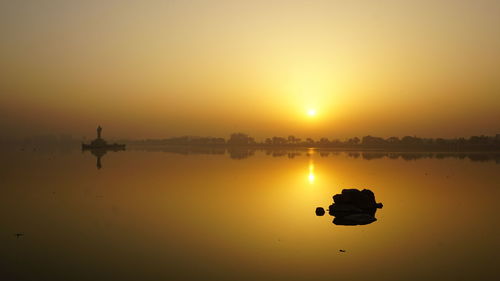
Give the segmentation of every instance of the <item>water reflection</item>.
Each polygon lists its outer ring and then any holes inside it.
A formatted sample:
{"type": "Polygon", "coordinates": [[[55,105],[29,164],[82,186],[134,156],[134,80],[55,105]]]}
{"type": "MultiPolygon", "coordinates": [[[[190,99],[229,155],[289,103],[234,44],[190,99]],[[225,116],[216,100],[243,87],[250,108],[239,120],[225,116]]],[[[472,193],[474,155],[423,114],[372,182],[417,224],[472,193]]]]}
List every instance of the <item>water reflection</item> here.
{"type": "MultiPolygon", "coordinates": [[[[333,280],[475,280],[493,280],[497,273],[499,239],[498,206],[500,173],[495,163],[473,162],[456,157],[444,160],[422,160],[409,162],[396,153],[372,160],[348,156],[348,152],[330,151],[328,156],[321,157],[321,149],[312,157],[305,157],[307,150],[291,150],[284,156],[265,155],[267,150],[252,149],[244,161],[232,160],[226,147],[194,149],[184,148],[182,154],[175,149],[157,147],[158,152],[132,151],[127,146],[127,152],[117,154],[106,151],[100,172],[96,172],[93,162],[83,161],[81,151],[74,149],[69,153],[11,150],[5,151],[0,159],[2,185],[0,200],[2,231],[0,242],[1,280],[88,280],[95,276],[105,280],[333,280]],[[331,195],[341,193],[340,187],[369,187],[387,207],[376,211],[377,221],[365,226],[351,227],[331,225],[332,217],[315,217],[311,211],[317,206],[328,207],[332,202],[331,195]],[[315,178],[313,186],[308,181],[311,162],[315,178]],[[465,227],[463,222],[473,222],[473,227],[465,227]],[[301,153],[291,160],[288,154],[301,153]],[[25,233],[24,237],[16,238],[15,233],[25,233]],[[339,254],[339,248],[348,252],[339,254]]],[[[86,152],[86,159],[94,162],[93,156],[86,152]]]]}
{"type": "Polygon", "coordinates": [[[314,164],[312,158],[309,163],[309,169],[308,180],[310,184],[313,184],[315,180],[314,168],[314,164]]]}
{"type": "Polygon", "coordinates": [[[231,159],[240,160],[245,159],[255,154],[255,150],[242,147],[233,147],[228,149],[228,152],[231,159]]]}
{"type": "Polygon", "coordinates": [[[101,158],[109,151],[116,152],[120,151],[124,151],[126,149],[123,147],[118,147],[114,148],[93,148],[95,149],[82,148],[82,152],[86,152],[84,151],[90,150],[90,153],[96,157],[96,167],[99,171],[102,167],[101,158]]]}
{"type": "Polygon", "coordinates": [[[500,153],[496,152],[407,152],[371,151],[340,151],[323,149],[309,148],[297,148],[289,149],[269,148],[249,147],[199,146],[132,146],[132,150],[153,151],[159,151],[178,154],[189,155],[209,154],[212,155],[226,155],[233,159],[238,160],[247,159],[254,156],[258,152],[262,152],[266,155],[275,158],[285,157],[293,159],[304,155],[308,157],[318,153],[321,158],[327,158],[336,157],[343,155],[355,159],[372,160],[389,159],[394,160],[401,159],[407,161],[413,161],[423,159],[445,159],[449,158],[460,159],[464,159],[476,162],[490,162],[500,163],[500,153]]]}

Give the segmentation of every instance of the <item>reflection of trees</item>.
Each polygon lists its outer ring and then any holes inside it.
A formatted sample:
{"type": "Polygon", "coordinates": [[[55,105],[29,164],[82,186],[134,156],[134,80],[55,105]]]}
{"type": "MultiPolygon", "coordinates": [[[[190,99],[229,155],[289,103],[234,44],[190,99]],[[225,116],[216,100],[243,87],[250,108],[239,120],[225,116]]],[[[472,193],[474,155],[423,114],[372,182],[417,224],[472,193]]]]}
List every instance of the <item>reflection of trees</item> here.
{"type": "Polygon", "coordinates": [[[227,142],[228,144],[233,145],[248,145],[255,144],[255,140],[253,138],[246,134],[242,133],[235,133],[231,134],[229,139],[227,142]]]}
{"type": "Polygon", "coordinates": [[[267,156],[276,157],[285,157],[285,156],[291,159],[301,155],[301,153],[294,150],[280,149],[265,149],[264,152],[267,156]]]}
{"type": "Polygon", "coordinates": [[[306,147],[329,148],[355,150],[406,151],[418,151],[422,152],[429,151],[448,151],[452,152],[465,151],[496,151],[500,150],[500,134],[493,136],[473,136],[469,138],[456,138],[452,139],[434,138],[422,138],[414,136],[404,136],[401,138],[395,136],[384,138],[368,135],[361,138],[355,137],[344,140],[334,139],[329,140],[328,138],[322,137],[318,139],[306,138],[303,140],[293,135],[285,136],[272,136],[258,142],[252,137],[244,133],[232,133],[227,140],[223,138],[187,136],[164,139],[152,139],[127,142],[131,144],[154,145],[219,145],[263,147],[287,147],[291,148],[306,147]]]}
{"type": "Polygon", "coordinates": [[[421,154],[407,153],[406,153],[398,155],[404,160],[407,161],[411,161],[423,158],[425,158],[429,157],[429,155],[421,154]]]}
{"type": "MultiPolygon", "coordinates": [[[[257,149],[264,152],[265,155],[272,157],[285,157],[292,159],[301,156],[312,156],[311,151],[304,148],[291,148],[289,149],[281,147],[277,148],[265,147],[260,148],[252,146],[138,146],[134,148],[149,151],[159,151],[187,155],[207,154],[218,155],[224,155],[227,151],[231,159],[245,159],[254,155],[257,149]]],[[[318,154],[321,157],[335,157],[341,154],[345,155],[350,158],[361,158],[365,160],[388,159],[400,159],[406,161],[412,161],[422,159],[445,159],[449,158],[462,159],[467,159],[471,161],[485,162],[489,161],[500,162],[500,153],[466,152],[405,152],[371,151],[353,151],[331,150],[321,148],[315,150],[314,154],[318,154]]]]}
{"type": "Polygon", "coordinates": [[[330,153],[331,152],[320,151],[319,153],[320,157],[328,157],[330,153]]]}
{"type": "Polygon", "coordinates": [[[358,152],[348,152],[348,153],[347,155],[352,158],[358,158],[360,157],[360,153],[358,152]]]}
{"type": "MultiPolygon", "coordinates": [[[[495,160],[495,157],[491,155],[485,154],[472,154],[468,156],[472,161],[487,162],[485,161],[495,160]]],[[[500,159],[499,155],[497,155],[496,159],[498,164],[498,160],[500,159]]]]}
{"type": "Polygon", "coordinates": [[[371,152],[363,152],[362,157],[363,159],[368,160],[383,158],[386,154],[387,153],[371,152]]]}
{"type": "Polygon", "coordinates": [[[233,159],[238,160],[245,159],[255,154],[255,150],[254,149],[240,148],[229,148],[228,151],[230,158],[233,159]]]}
{"type": "Polygon", "coordinates": [[[500,162],[500,153],[467,153],[463,152],[457,153],[451,153],[419,152],[414,153],[406,152],[347,152],[346,155],[351,158],[358,158],[361,154],[363,159],[368,160],[385,158],[390,159],[401,159],[407,161],[412,161],[420,159],[446,159],[450,158],[463,159],[468,159],[471,161],[480,162],[495,161],[496,163],[500,162]]]}
{"type": "Polygon", "coordinates": [[[210,154],[215,155],[224,155],[226,151],[226,147],[214,146],[139,146],[134,148],[137,149],[147,151],[158,151],[186,155],[210,154]]]}

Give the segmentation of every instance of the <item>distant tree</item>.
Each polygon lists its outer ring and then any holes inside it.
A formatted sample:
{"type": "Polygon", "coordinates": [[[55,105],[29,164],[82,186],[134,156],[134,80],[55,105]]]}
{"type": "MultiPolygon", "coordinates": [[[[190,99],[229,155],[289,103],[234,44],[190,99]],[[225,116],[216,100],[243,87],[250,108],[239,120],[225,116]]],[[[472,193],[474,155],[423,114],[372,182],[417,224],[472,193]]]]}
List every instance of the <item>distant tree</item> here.
{"type": "Polygon", "coordinates": [[[472,144],[486,144],[490,143],[490,138],[486,136],[482,135],[480,136],[473,136],[469,138],[469,142],[472,144]]]}
{"type": "Polygon", "coordinates": [[[342,145],[342,141],[338,139],[335,139],[331,141],[330,143],[331,145],[335,145],[339,146],[337,145],[342,145]]]}
{"type": "Polygon", "coordinates": [[[364,136],[362,139],[362,144],[365,145],[381,145],[386,143],[385,140],[379,137],[375,137],[368,135],[369,136],[364,136]]]}
{"type": "Polygon", "coordinates": [[[423,143],[422,139],[415,136],[405,136],[401,139],[401,143],[405,144],[406,145],[410,145],[421,144],[423,143]]]}
{"type": "Polygon", "coordinates": [[[398,137],[392,136],[394,137],[390,137],[386,139],[387,143],[392,144],[398,144],[400,141],[398,137]]]}
{"type": "Polygon", "coordinates": [[[247,134],[241,133],[234,133],[232,134],[231,134],[229,139],[227,142],[228,144],[233,145],[245,145],[254,144],[255,142],[253,138],[248,136],[247,134]]]}
{"type": "Polygon", "coordinates": [[[447,141],[445,139],[441,138],[436,138],[434,141],[435,144],[439,145],[443,145],[447,144],[447,141]]]}
{"type": "Polygon", "coordinates": [[[286,139],[282,137],[278,137],[276,136],[272,138],[272,143],[275,145],[283,145],[287,144],[287,139],[286,139]]]}
{"type": "Polygon", "coordinates": [[[347,140],[347,144],[351,145],[355,145],[359,144],[360,140],[358,137],[353,137],[355,138],[351,138],[347,140]]]}
{"type": "Polygon", "coordinates": [[[215,140],[215,144],[225,144],[225,142],[226,142],[224,138],[216,138],[215,140]]]}

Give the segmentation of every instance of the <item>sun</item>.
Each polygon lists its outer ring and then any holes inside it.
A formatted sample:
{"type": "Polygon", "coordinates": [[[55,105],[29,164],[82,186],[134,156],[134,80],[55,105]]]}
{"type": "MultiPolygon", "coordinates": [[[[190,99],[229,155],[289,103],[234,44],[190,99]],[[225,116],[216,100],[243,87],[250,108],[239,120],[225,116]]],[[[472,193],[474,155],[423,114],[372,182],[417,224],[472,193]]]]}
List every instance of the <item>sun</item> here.
{"type": "Polygon", "coordinates": [[[317,109],[311,108],[307,110],[307,115],[311,117],[312,117],[316,116],[317,112],[316,110],[317,109]]]}

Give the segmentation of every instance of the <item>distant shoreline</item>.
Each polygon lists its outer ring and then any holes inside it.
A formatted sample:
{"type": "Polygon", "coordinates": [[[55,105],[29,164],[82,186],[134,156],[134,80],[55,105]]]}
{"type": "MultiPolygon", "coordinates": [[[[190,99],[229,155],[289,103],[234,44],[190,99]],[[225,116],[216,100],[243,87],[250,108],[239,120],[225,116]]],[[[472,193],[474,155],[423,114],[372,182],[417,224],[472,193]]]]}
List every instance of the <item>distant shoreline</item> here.
{"type": "Polygon", "coordinates": [[[260,148],[297,149],[311,148],[352,151],[444,151],[460,152],[462,151],[500,151],[500,134],[493,136],[472,136],[468,138],[456,138],[452,139],[432,138],[423,138],[412,136],[382,138],[368,135],[361,138],[356,137],[350,138],[344,140],[323,138],[316,140],[309,138],[304,139],[298,138],[292,135],[285,137],[274,136],[259,142],[247,134],[243,133],[232,133],[228,139],[217,137],[197,137],[189,136],[175,137],[163,139],[150,139],[130,141],[123,141],[131,145],[167,145],[190,146],[211,146],[260,148]]]}
{"type": "Polygon", "coordinates": [[[267,155],[274,157],[282,157],[292,159],[303,155],[310,156],[315,154],[322,158],[337,155],[344,154],[352,158],[359,158],[367,160],[378,159],[382,158],[410,160],[425,159],[442,159],[451,158],[469,159],[472,161],[486,162],[493,161],[500,164],[500,151],[442,151],[406,150],[404,151],[398,150],[364,149],[366,150],[323,147],[317,147],[297,146],[293,147],[287,146],[273,146],[251,145],[242,146],[222,145],[146,145],[131,145],[127,148],[132,151],[139,151],[162,152],[186,155],[208,154],[215,155],[228,155],[233,159],[245,159],[253,156],[257,152],[262,152],[267,155]]]}
{"type": "MultiPolygon", "coordinates": [[[[500,152],[500,133],[493,136],[476,136],[447,139],[439,138],[423,138],[412,136],[382,138],[373,136],[355,137],[343,140],[323,138],[317,139],[308,138],[302,139],[291,135],[287,137],[280,137],[276,136],[259,141],[244,133],[233,133],[227,139],[222,137],[208,137],[186,136],[157,139],[113,139],[112,141],[130,146],[164,146],[187,147],[211,147],[261,149],[285,149],[290,150],[311,148],[335,151],[365,151],[412,152],[500,152]]],[[[26,138],[21,141],[0,141],[3,147],[21,146],[30,147],[52,146],[66,147],[79,146],[87,141],[83,139],[79,140],[63,134],[61,137],[36,137],[26,138]]]]}
{"type": "Polygon", "coordinates": [[[319,146],[315,145],[311,146],[303,145],[275,145],[253,144],[242,145],[220,144],[154,144],[148,143],[128,142],[127,144],[131,147],[157,147],[200,148],[213,148],[236,149],[274,150],[307,150],[311,149],[329,151],[345,151],[376,152],[391,152],[400,153],[409,152],[431,152],[456,153],[465,152],[470,153],[474,152],[481,153],[500,153],[500,147],[496,146],[488,147],[480,146],[455,148],[451,147],[435,146],[367,146],[363,145],[343,146],[319,146]]]}

